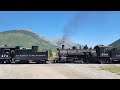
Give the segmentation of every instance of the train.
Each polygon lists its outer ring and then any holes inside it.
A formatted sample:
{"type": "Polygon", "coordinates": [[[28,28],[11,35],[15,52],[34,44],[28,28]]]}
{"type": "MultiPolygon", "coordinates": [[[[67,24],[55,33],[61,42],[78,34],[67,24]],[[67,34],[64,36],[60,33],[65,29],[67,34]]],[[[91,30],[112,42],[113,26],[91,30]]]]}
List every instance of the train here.
{"type": "MultiPolygon", "coordinates": [[[[93,48],[85,48],[87,47],[82,48],[78,48],[75,46],[74,46],[71,48],[65,48],[65,45],[61,45],[61,48],[57,48],[57,58],[53,59],[51,63],[66,63],[89,64],[94,64],[92,63],[99,64],[109,64],[116,63],[114,62],[120,63],[120,50],[119,50],[116,48],[114,48],[111,46],[97,45],[93,48]]],[[[30,63],[43,64],[47,64],[49,62],[50,64],[49,57],[49,50],[42,51],[38,51],[39,46],[33,46],[30,48],[20,48],[20,46],[11,47],[5,46],[4,47],[0,47],[0,64],[26,64],[30,63]]]]}
{"type": "Polygon", "coordinates": [[[96,45],[93,49],[89,48],[78,48],[74,46],[71,48],[65,49],[64,47],[66,46],[64,45],[63,44],[61,48],[57,48],[58,52],[58,60],[57,60],[54,62],[61,63],[79,63],[83,64],[83,63],[87,64],[91,63],[89,64],[93,63],[102,64],[111,64],[115,62],[120,62],[120,51],[118,50],[116,49],[118,48],[113,48],[112,46],[96,45]]]}
{"type": "Polygon", "coordinates": [[[0,47],[0,64],[7,63],[5,64],[17,63],[15,64],[20,63],[24,63],[24,64],[32,62],[44,64],[48,61],[48,51],[43,51],[39,52],[38,50],[38,46],[32,46],[32,48],[27,49],[29,48],[20,48],[20,46],[10,47],[5,47],[7,46],[3,47],[0,47]]]}

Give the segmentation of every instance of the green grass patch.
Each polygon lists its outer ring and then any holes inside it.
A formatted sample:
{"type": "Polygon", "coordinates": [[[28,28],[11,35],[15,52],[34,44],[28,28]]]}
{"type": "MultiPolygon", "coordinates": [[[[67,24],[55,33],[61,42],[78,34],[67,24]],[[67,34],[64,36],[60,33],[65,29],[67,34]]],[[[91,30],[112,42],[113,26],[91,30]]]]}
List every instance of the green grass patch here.
{"type": "Polygon", "coordinates": [[[103,70],[108,71],[114,73],[116,73],[120,75],[120,67],[118,66],[105,66],[100,68],[103,70]]]}

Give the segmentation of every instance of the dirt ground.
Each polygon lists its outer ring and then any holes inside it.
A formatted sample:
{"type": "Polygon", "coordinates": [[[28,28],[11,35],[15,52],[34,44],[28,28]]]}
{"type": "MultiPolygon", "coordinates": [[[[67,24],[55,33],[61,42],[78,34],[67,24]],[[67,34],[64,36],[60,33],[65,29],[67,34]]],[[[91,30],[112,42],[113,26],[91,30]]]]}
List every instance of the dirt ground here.
{"type": "MultiPolygon", "coordinates": [[[[101,66],[105,66],[107,65],[98,64],[100,65],[92,64],[94,65],[86,64],[15,64],[17,65],[13,64],[1,64],[0,67],[0,79],[120,79],[120,75],[117,75],[117,74],[106,71],[100,69],[101,66]]],[[[119,66],[120,66],[120,65],[116,65],[119,66]]]]}

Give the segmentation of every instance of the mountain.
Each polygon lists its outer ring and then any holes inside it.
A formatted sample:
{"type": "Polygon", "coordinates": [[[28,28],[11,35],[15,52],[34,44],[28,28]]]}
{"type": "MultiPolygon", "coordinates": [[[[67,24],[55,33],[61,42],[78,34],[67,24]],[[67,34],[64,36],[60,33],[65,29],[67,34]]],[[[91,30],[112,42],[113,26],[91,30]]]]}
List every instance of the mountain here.
{"type": "Polygon", "coordinates": [[[119,49],[120,49],[120,39],[119,39],[115,41],[111,44],[109,45],[115,47],[119,49]]]}
{"type": "Polygon", "coordinates": [[[52,45],[50,41],[46,40],[35,33],[31,31],[25,30],[10,30],[8,31],[0,32],[0,46],[4,45],[13,46],[22,46],[27,48],[31,48],[32,45],[38,45],[40,50],[47,49],[55,49],[55,46],[53,44],[52,45]]]}

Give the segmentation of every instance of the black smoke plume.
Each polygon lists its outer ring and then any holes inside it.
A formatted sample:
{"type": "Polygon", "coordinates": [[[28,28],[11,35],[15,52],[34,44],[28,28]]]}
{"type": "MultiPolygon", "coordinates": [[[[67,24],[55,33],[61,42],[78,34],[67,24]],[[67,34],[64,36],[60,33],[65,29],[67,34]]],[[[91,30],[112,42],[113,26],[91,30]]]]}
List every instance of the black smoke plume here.
{"type": "Polygon", "coordinates": [[[71,37],[74,36],[75,33],[77,33],[77,28],[79,27],[80,23],[81,16],[80,13],[77,13],[69,22],[68,24],[67,22],[67,26],[66,24],[63,31],[63,35],[61,40],[59,41],[58,42],[59,45],[63,45],[62,44],[66,46],[68,48],[72,47],[74,44],[71,40],[71,37]]]}

